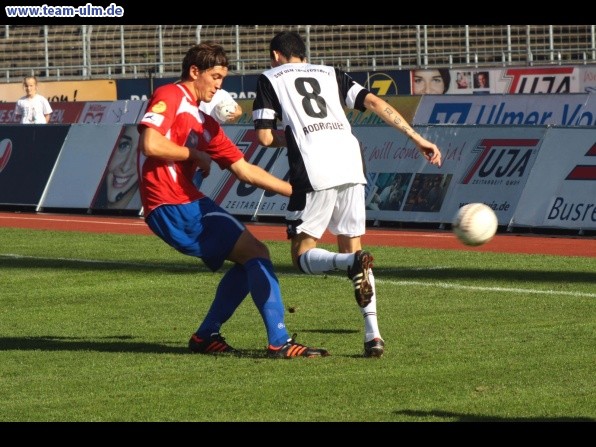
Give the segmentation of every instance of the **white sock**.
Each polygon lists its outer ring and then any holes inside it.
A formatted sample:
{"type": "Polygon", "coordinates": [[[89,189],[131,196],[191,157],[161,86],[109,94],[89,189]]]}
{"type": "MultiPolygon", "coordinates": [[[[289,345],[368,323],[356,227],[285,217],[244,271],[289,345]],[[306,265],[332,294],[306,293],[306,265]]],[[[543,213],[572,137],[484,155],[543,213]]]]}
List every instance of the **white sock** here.
{"type": "Polygon", "coordinates": [[[332,252],[319,248],[312,248],[304,253],[299,257],[299,261],[302,271],[308,274],[316,274],[338,269],[346,269],[352,265],[354,261],[354,253],[338,253],[332,252]]]}
{"type": "Polygon", "coordinates": [[[365,328],[365,332],[364,341],[366,342],[371,340],[375,338],[382,338],[378,326],[377,314],[376,297],[376,292],[374,276],[372,270],[373,269],[369,269],[369,280],[372,286],[373,294],[371,301],[365,308],[359,308],[364,318],[365,328]]]}

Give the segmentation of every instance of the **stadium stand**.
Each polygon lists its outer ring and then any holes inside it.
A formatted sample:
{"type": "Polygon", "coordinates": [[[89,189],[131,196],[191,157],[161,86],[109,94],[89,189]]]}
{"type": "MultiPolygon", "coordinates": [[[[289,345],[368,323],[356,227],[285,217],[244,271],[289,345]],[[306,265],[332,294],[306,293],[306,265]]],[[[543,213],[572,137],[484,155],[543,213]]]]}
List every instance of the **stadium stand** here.
{"type": "Polygon", "coordinates": [[[596,64],[596,25],[289,25],[6,25],[0,28],[0,74],[6,82],[14,82],[29,74],[52,79],[78,79],[144,77],[150,72],[163,77],[178,75],[181,60],[188,47],[201,41],[212,40],[222,44],[231,57],[233,70],[238,74],[248,74],[260,72],[268,68],[267,46],[271,35],[283,29],[295,29],[306,38],[310,61],[321,62],[351,70],[401,69],[439,67],[524,66],[566,64],[596,64]]]}

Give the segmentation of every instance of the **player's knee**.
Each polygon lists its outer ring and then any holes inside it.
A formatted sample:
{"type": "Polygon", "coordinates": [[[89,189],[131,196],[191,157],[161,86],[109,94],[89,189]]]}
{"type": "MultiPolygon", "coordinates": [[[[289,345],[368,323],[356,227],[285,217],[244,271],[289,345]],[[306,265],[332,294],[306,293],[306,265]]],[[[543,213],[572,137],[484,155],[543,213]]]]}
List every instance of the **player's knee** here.
{"type": "Polygon", "coordinates": [[[264,243],[260,241],[255,238],[254,240],[253,247],[255,257],[270,259],[270,253],[268,248],[264,243]]]}
{"type": "Polygon", "coordinates": [[[263,258],[270,259],[270,254],[267,246],[259,240],[249,231],[245,230],[236,243],[234,250],[240,257],[245,259],[256,258],[263,258]]]}

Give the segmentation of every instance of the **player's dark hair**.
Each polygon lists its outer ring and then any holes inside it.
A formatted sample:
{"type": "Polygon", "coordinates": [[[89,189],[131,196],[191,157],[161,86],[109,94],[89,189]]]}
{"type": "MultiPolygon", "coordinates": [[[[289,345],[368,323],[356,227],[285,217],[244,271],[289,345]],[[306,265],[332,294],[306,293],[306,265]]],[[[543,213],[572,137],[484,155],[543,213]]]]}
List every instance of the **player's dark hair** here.
{"type": "Polygon", "coordinates": [[[196,66],[199,70],[203,71],[216,66],[228,67],[228,58],[222,46],[211,42],[204,42],[190,48],[187,52],[182,63],[182,71],[181,78],[184,80],[189,78],[190,70],[191,66],[196,66]]]}
{"type": "Polygon", "coordinates": [[[270,56],[272,60],[274,57],[273,51],[277,51],[283,55],[286,59],[290,59],[292,57],[297,57],[301,60],[306,59],[306,46],[301,36],[297,32],[289,31],[283,31],[276,34],[270,42],[270,56]]]}

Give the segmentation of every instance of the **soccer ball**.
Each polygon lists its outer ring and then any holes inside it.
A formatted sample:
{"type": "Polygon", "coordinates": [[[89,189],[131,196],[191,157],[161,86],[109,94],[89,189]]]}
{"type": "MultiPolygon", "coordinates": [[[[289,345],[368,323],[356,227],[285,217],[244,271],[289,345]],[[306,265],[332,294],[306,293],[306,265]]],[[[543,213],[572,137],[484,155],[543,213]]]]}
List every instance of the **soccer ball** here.
{"type": "Polygon", "coordinates": [[[460,241],[464,244],[470,246],[479,246],[486,243],[491,240],[496,233],[498,225],[497,217],[493,210],[488,206],[482,203],[470,203],[460,208],[456,214],[452,224],[452,230],[460,241]]]}
{"type": "Polygon", "coordinates": [[[214,112],[218,120],[222,123],[228,122],[229,117],[236,109],[236,103],[231,101],[224,100],[220,102],[215,106],[215,110],[214,112]]]}

